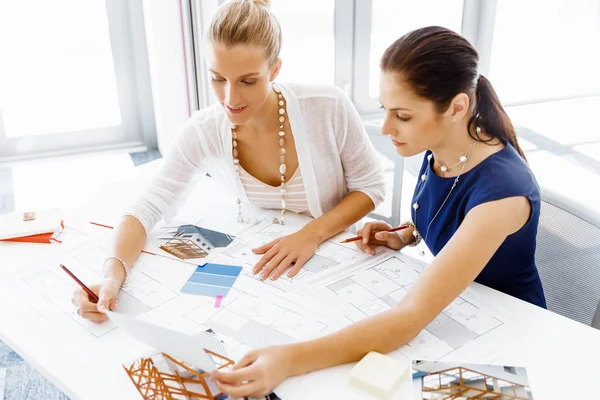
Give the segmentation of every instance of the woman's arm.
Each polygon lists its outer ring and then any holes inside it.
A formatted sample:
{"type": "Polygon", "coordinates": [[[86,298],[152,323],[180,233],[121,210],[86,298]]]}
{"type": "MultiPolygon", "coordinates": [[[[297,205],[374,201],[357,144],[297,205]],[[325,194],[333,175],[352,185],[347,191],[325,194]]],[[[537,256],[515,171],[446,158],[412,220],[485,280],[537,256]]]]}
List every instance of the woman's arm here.
{"type": "MultiPolygon", "coordinates": [[[[121,285],[125,278],[125,271],[121,262],[116,259],[112,258],[106,261],[102,271],[102,283],[90,285],[89,288],[98,295],[98,303],[93,302],[82,288],[73,293],[72,303],[77,307],[77,313],[82,317],[97,323],[105,322],[108,318],[104,311],[117,309],[117,298],[121,285]]],[[[129,265],[133,264],[138,257],[146,242],[146,233],[141,223],[135,217],[127,216],[121,219],[115,228],[113,240],[109,248],[108,254],[118,256],[129,265]]]]}
{"type": "Polygon", "coordinates": [[[92,303],[85,292],[81,290],[75,292],[72,301],[76,305],[81,316],[96,322],[101,322],[107,319],[106,315],[100,311],[107,309],[116,310],[116,298],[121,285],[125,278],[125,270],[117,257],[123,260],[128,266],[132,267],[146,244],[147,234],[163,215],[173,209],[200,166],[200,160],[204,159],[206,151],[214,151],[209,138],[202,142],[194,124],[194,119],[190,118],[179,131],[161,167],[139,200],[130,208],[126,212],[115,227],[113,239],[107,255],[116,258],[108,258],[102,270],[103,282],[92,289],[98,292],[99,300],[97,304],[92,303]]]}
{"type": "Polygon", "coordinates": [[[403,300],[391,310],[365,319],[333,334],[315,340],[279,347],[275,352],[269,348],[252,352],[238,363],[236,371],[229,373],[214,373],[215,378],[225,393],[239,395],[244,392],[244,386],[252,384],[251,389],[271,390],[281,382],[272,379],[281,379],[336,365],[358,360],[371,350],[386,353],[406,344],[431,322],[438,314],[470,284],[486,265],[507,236],[519,230],[528,220],[531,206],[525,197],[513,197],[479,205],[470,211],[453,237],[419,277],[403,300]]]}
{"type": "Polygon", "coordinates": [[[303,230],[307,231],[310,235],[314,236],[321,242],[326,240],[345,230],[350,226],[357,222],[370,212],[374,210],[375,207],[372,199],[362,192],[357,191],[350,193],[336,206],[331,210],[305,226],[303,230]]]}
{"type": "Polygon", "coordinates": [[[389,311],[364,320],[330,336],[311,342],[299,344],[296,350],[301,359],[307,360],[299,365],[299,373],[357,360],[370,351],[389,352],[409,342],[422,330],[475,279],[507,237],[521,228],[529,217],[529,201],[523,197],[514,197],[480,205],[470,211],[455,234],[432,262],[415,282],[411,289],[398,305],[389,311]]]}
{"type": "MultiPolygon", "coordinates": [[[[133,206],[128,209],[125,216],[121,219],[115,228],[113,244],[109,251],[109,255],[120,257],[131,266],[139,256],[146,242],[147,234],[164,215],[172,211],[181,200],[182,195],[201,166],[201,160],[205,158],[207,151],[211,151],[210,138],[206,138],[205,143],[201,143],[200,138],[194,124],[194,119],[190,118],[182,127],[176,136],[170,149],[164,160],[163,164],[146,189],[144,193],[133,206]]],[[[116,268],[118,277],[122,274],[123,269],[119,262],[113,259],[106,263],[112,265],[118,264],[121,268],[116,268]]]]}

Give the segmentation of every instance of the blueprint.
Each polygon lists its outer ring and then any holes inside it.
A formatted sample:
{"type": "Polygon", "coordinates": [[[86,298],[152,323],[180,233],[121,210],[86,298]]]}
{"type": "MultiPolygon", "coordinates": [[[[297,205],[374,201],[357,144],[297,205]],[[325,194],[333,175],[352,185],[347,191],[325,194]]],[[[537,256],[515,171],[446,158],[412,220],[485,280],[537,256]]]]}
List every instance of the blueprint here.
{"type": "MultiPolygon", "coordinates": [[[[351,321],[343,319],[330,317],[319,313],[321,305],[304,296],[292,292],[285,296],[277,296],[279,289],[273,288],[273,292],[265,291],[266,284],[250,277],[241,276],[219,307],[215,308],[215,298],[183,294],[179,290],[196,268],[188,263],[142,254],[131,271],[131,276],[126,287],[120,291],[118,312],[189,334],[196,334],[211,326],[218,332],[231,337],[229,343],[236,343],[231,351],[233,355],[240,357],[250,348],[290,342],[317,337],[336,331],[351,321]]],[[[72,249],[66,254],[56,259],[34,266],[26,271],[0,283],[0,296],[17,301],[16,306],[22,308],[25,314],[36,321],[60,343],[68,344],[73,353],[89,354],[93,352],[99,358],[111,357],[117,354],[131,361],[149,351],[147,347],[136,342],[110,321],[98,325],[79,316],[71,302],[72,293],[80,287],[58,266],[63,263],[82,281],[88,285],[100,282],[101,267],[106,254],[106,248],[93,242],[72,249]]]]}
{"type": "MultiPolygon", "coordinates": [[[[290,278],[283,273],[277,281],[269,281],[263,283],[282,295],[286,295],[290,290],[299,293],[306,293],[311,282],[319,280],[323,276],[347,267],[347,266],[367,259],[371,256],[359,250],[353,243],[347,244],[339,243],[350,235],[337,236],[322,243],[318,246],[316,253],[303,267],[294,278],[290,278]]],[[[292,234],[298,230],[286,225],[270,224],[262,224],[252,231],[248,231],[214,259],[215,261],[232,264],[242,265],[246,276],[253,279],[258,280],[258,275],[253,275],[251,270],[264,255],[252,253],[253,248],[259,247],[283,236],[292,234]]]]}
{"type": "MultiPolygon", "coordinates": [[[[412,258],[396,252],[386,252],[365,262],[355,264],[344,271],[328,277],[314,286],[315,291],[329,299],[342,309],[347,317],[353,321],[358,321],[390,309],[400,302],[425,266],[412,258]]],[[[455,351],[474,342],[485,342],[486,336],[496,334],[503,328],[505,316],[483,304],[474,289],[467,289],[449,305],[415,338],[399,351],[411,358],[419,355],[432,359],[452,356],[455,351]]]]}
{"type": "MultiPolygon", "coordinates": [[[[65,350],[73,354],[90,354],[100,359],[105,359],[120,355],[122,361],[132,361],[148,350],[123,333],[110,321],[100,324],[93,323],[79,316],[71,301],[73,292],[80,288],[58,265],[63,264],[81,280],[89,286],[100,282],[101,267],[106,255],[106,249],[92,242],[71,249],[57,258],[38,263],[18,274],[3,280],[0,284],[0,296],[10,300],[19,310],[23,316],[32,320],[55,341],[57,346],[64,346],[65,350]]],[[[142,255],[132,270],[128,286],[119,292],[118,311],[127,315],[145,318],[170,304],[180,302],[183,297],[179,292],[179,282],[185,281],[193,267],[182,262],[167,260],[162,257],[142,255]]],[[[195,328],[188,324],[183,330],[195,328]]]]}
{"type": "MultiPolygon", "coordinates": [[[[287,343],[315,338],[335,332],[355,322],[390,309],[400,302],[424,268],[421,262],[397,252],[380,248],[374,257],[361,252],[352,244],[340,244],[340,237],[322,243],[317,253],[296,278],[261,281],[251,274],[251,269],[262,256],[253,254],[251,249],[295,231],[287,226],[260,223],[240,235],[223,251],[215,255],[212,262],[242,266],[244,270],[218,307],[212,297],[184,294],[179,291],[195,269],[195,265],[143,253],[135,263],[127,287],[120,292],[118,312],[189,334],[197,334],[210,328],[220,335],[233,359],[237,359],[251,348],[287,343]]],[[[112,323],[95,324],[80,317],[71,303],[72,292],[80,287],[58,266],[63,263],[87,285],[100,281],[101,267],[106,255],[106,247],[92,240],[86,244],[73,248],[58,258],[34,266],[0,284],[0,293],[16,305],[56,338],[57,345],[68,343],[70,352],[85,354],[95,353],[98,358],[118,357],[132,361],[152,350],[134,340],[112,323]]],[[[498,339],[511,337],[505,328],[506,316],[482,302],[474,289],[468,289],[456,299],[414,339],[396,352],[400,357],[426,359],[450,358],[473,353],[473,349],[487,351],[486,343],[494,343],[497,350],[498,339]]]]}

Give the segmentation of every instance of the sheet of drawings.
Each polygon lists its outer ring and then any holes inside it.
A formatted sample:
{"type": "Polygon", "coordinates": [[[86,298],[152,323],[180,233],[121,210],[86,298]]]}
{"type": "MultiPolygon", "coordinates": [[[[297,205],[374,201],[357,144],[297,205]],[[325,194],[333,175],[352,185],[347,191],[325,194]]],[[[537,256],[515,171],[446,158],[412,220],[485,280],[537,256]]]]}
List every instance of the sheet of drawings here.
{"type": "MultiPolygon", "coordinates": [[[[5,280],[1,284],[0,293],[22,310],[24,315],[32,319],[55,340],[58,347],[68,343],[64,351],[87,353],[91,353],[98,358],[105,359],[119,350],[123,350],[122,354],[132,356],[136,350],[135,342],[122,333],[111,323],[96,324],[79,316],[71,301],[72,293],[80,287],[58,266],[62,263],[81,280],[88,285],[100,282],[101,269],[107,250],[96,243],[90,242],[72,249],[63,256],[37,264],[17,275],[5,280]]],[[[178,264],[167,277],[166,271],[154,263],[146,261],[150,256],[139,260],[133,270],[130,285],[119,293],[119,311],[129,315],[137,316],[146,314],[176,300],[180,295],[175,284],[166,283],[186,276],[186,270],[194,267],[180,263],[169,261],[178,264]]]]}
{"type": "MultiPolygon", "coordinates": [[[[343,244],[339,242],[343,239],[337,237],[322,242],[318,247],[315,255],[308,261],[294,278],[290,278],[284,273],[276,282],[269,282],[269,285],[285,292],[296,288],[301,292],[305,292],[310,283],[321,278],[322,276],[369,258],[369,255],[359,250],[355,243],[343,244]]],[[[286,225],[272,224],[262,224],[253,231],[248,231],[218,256],[218,260],[227,263],[242,263],[247,276],[257,279],[250,271],[263,256],[252,253],[253,248],[259,247],[283,236],[293,234],[298,230],[286,225]]]]}
{"type": "MultiPolygon", "coordinates": [[[[118,311],[190,334],[197,334],[211,327],[225,342],[230,356],[236,360],[251,348],[315,338],[334,332],[352,323],[391,308],[401,300],[424,267],[412,258],[381,248],[375,257],[363,253],[353,244],[339,244],[340,238],[331,239],[320,245],[316,254],[304,267],[300,274],[291,281],[285,275],[277,281],[260,281],[249,272],[261,256],[253,254],[251,249],[294,232],[292,227],[264,223],[246,228],[230,246],[215,255],[211,262],[243,266],[245,270],[217,309],[214,298],[180,293],[181,288],[195,269],[195,265],[142,253],[133,270],[129,286],[120,292],[118,311]]],[[[75,354],[95,354],[90,359],[118,357],[122,360],[129,359],[148,349],[110,323],[95,324],[80,317],[71,303],[72,292],[79,288],[71,278],[58,267],[61,262],[85,283],[99,282],[106,251],[105,245],[91,239],[89,243],[72,249],[58,259],[33,266],[22,273],[0,283],[0,296],[21,309],[56,339],[56,344],[75,354]]],[[[398,350],[397,355],[410,358],[433,359],[458,357],[461,353],[472,354],[473,346],[483,349],[491,336],[508,337],[503,330],[505,317],[483,304],[474,290],[467,290],[410,343],[398,350]]]]}
{"type": "MultiPolygon", "coordinates": [[[[386,252],[367,261],[356,264],[343,272],[329,276],[314,286],[314,290],[337,304],[351,321],[357,321],[390,309],[401,301],[424,268],[421,262],[397,252],[386,252]]],[[[445,358],[450,359],[456,357],[466,348],[480,345],[484,347],[491,337],[506,336],[505,325],[506,316],[483,303],[475,290],[469,288],[458,297],[415,338],[407,345],[397,351],[408,358],[435,359],[445,358]]]]}
{"type": "MultiPolygon", "coordinates": [[[[313,338],[338,330],[350,321],[340,322],[318,313],[318,306],[309,307],[310,300],[294,294],[282,298],[272,295],[264,296],[265,284],[252,278],[241,276],[236,284],[222,302],[220,308],[215,308],[215,298],[181,294],[180,289],[195,269],[193,265],[160,257],[142,254],[136,263],[127,287],[120,291],[118,312],[138,317],[163,326],[190,334],[196,334],[211,327],[226,337],[230,355],[236,359],[252,348],[313,338]]],[[[132,361],[142,353],[150,350],[127,335],[110,322],[95,324],[79,316],[71,302],[72,293],[80,287],[59,267],[61,263],[68,267],[76,276],[88,285],[100,281],[101,270],[107,249],[93,241],[85,245],[77,247],[58,259],[45,262],[0,283],[0,295],[14,304],[54,338],[57,345],[74,354],[93,354],[95,360],[117,357],[123,362],[128,360],[132,361]]]]}

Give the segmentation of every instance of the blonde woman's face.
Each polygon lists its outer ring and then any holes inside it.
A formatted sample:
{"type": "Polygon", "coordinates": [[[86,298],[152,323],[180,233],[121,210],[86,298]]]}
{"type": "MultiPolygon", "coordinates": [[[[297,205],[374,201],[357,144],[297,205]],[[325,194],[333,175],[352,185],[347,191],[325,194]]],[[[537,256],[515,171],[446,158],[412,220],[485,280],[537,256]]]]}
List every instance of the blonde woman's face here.
{"type": "Polygon", "coordinates": [[[220,44],[212,44],[207,56],[213,90],[219,102],[223,107],[230,122],[237,125],[243,125],[256,114],[264,105],[268,97],[270,89],[270,82],[274,80],[279,70],[280,62],[278,61],[275,66],[271,67],[263,54],[262,49],[253,46],[241,45],[230,47],[220,44]]]}

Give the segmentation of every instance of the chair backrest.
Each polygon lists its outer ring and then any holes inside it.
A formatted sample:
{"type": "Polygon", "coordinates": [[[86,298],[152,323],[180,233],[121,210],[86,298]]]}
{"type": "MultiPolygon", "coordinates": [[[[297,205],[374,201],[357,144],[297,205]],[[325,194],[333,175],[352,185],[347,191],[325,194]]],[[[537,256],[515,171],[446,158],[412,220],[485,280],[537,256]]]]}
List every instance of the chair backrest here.
{"type": "Polygon", "coordinates": [[[598,305],[595,314],[592,321],[591,326],[599,330],[600,330],[600,302],[599,300],[598,305]]]}
{"type": "Polygon", "coordinates": [[[597,324],[596,328],[600,328],[600,213],[575,202],[560,194],[544,188],[542,192],[541,213],[537,239],[536,262],[544,290],[549,310],[588,325],[597,324]]]}

